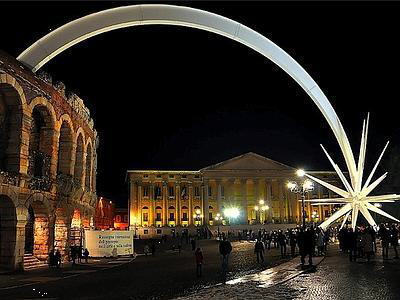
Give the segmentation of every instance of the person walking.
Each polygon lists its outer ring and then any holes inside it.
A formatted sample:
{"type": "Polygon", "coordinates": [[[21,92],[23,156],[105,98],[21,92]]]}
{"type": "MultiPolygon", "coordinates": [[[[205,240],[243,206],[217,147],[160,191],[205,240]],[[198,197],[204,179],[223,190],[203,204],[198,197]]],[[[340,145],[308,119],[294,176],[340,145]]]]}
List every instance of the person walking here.
{"type": "Polygon", "coordinates": [[[286,255],[286,243],[287,243],[285,234],[280,230],[277,237],[278,243],[280,247],[281,255],[281,256],[283,259],[286,255]]]}
{"type": "Polygon", "coordinates": [[[367,261],[370,262],[370,258],[374,253],[374,249],[372,232],[370,232],[374,229],[372,229],[369,227],[365,229],[363,235],[363,246],[364,252],[367,258],[367,261]]]}
{"type": "Polygon", "coordinates": [[[195,252],[196,268],[196,275],[197,277],[201,277],[202,276],[202,272],[203,256],[202,252],[200,248],[197,248],[195,252]]]}
{"type": "Polygon", "coordinates": [[[228,267],[229,257],[230,254],[232,250],[232,246],[230,242],[227,240],[225,236],[224,236],[222,241],[220,243],[219,247],[219,251],[222,256],[222,267],[223,271],[226,271],[228,267]]]}
{"type": "Polygon", "coordinates": [[[388,259],[389,238],[389,234],[388,230],[385,226],[384,224],[381,224],[379,228],[378,234],[379,234],[381,241],[382,251],[382,255],[383,259],[388,259]]]}
{"type": "Polygon", "coordinates": [[[85,261],[85,263],[88,263],[89,252],[87,248],[86,247],[83,254],[85,261]]]}
{"type": "Polygon", "coordinates": [[[350,261],[356,261],[357,255],[357,233],[352,231],[354,230],[351,227],[348,232],[347,239],[347,245],[349,252],[349,257],[350,261]]]}
{"type": "Polygon", "coordinates": [[[293,229],[291,229],[289,233],[289,242],[291,249],[291,256],[293,257],[295,256],[297,240],[296,235],[293,229]]]}
{"type": "Polygon", "coordinates": [[[196,245],[196,241],[193,237],[191,240],[192,251],[195,251],[196,245]]]}
{"type": "Polygon", "coordinates": [[[61,254],[59,250],[57,249],[55,254],[55,258],[57,267],[58,269],[61,265],[61,254]]]}
{"type": "Polygon", "coordinates": [[[264,262],[264,258],[263,256],[265,249],[263,243],[260,239],[257,239],[256,244],[255,242],[255,247],[254,252],[256,253],[257,259],[258,264],[259,263],[261,259],[262,264],[264,262]]]}
{"type": "Polygon", "coordinates": [[[322,256],[322,254],[324,251],[324,235],[321,229],[319,228],[317,228],[317,254],[318,256],[322,256]]]}
{"type": "Polygon", "coordinates": [[[148,247],[148,244],[145,244],[144,249],[144,253],[146,257],[149,253],[150,251],[149,245],[148,247]]]}
{"type": "Polygon", "coordinates": [[[69,251],[71,251],[72,265],[75,265],[76,263],[77,253],[76,248],[75,246],[71,246],[71,250],[69,251]]]}
{"type": "Polygon", "coordinates": [[[399,259],[397,248],[398,246],[399,233],[397,227],[396,229],[396,225],[393,224],[390,233],[390,244],[392,245],[395,252],[395,256],[394,259],[399,259]]]}

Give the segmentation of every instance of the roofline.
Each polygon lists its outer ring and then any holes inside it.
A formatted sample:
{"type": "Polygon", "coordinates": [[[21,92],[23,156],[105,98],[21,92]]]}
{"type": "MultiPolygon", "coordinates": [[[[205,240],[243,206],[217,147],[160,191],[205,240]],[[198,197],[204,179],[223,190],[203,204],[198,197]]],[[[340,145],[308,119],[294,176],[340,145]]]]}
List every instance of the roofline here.
{"type": "Polygon", "coordinates": [[[127,173],[172,173],[177,174],[181,173],[192,174],[200,174],[200,171],[196,171],[178,170],[127,170],[127,173]]]}

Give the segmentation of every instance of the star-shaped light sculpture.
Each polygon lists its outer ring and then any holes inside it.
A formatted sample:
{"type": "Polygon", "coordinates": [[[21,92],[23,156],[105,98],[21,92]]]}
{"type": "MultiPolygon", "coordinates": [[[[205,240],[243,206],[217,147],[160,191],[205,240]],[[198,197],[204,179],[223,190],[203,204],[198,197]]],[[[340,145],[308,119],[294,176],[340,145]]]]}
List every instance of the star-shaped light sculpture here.
{"type": "MultiPolygon", "coordinates": [[[[348,166],[350,178],[350,183],[346,178],[338,166],[332,159],[328,153],[321,144],[323,150],[343,184],[346,190],[342,189],[310,175],[305,172],[305,176],[327,188],[342,197],[338,198],[324,199],[312,199],[304,201],[313,202],[317,205],[336,204],[344,205],[321,224],[318,226],[324,230],[337,220],[344,216],[342,228],[351,213],[351,225],[354,231],[356,225],[357,219],[360,212],[372,227],[376,228],[376,224],[369,210],[396,221],[400,222],[399,220],[372,204],[375,203],[380,203],[393,202],[400,199],[400,195],[393,194],[374,196],[369,195],[387,176],[387,172],[371,183],[374,174],[389,143],[388,141],[384,148],[370,174],[364,184],[362,184],[364,169],[369,121],[369,113],[367,119],[363,121],[363,125],[358,165],[348,166]]],[[[351,148],[344,154],[351,158],[351,161],[355,162],[351,148]]]]}

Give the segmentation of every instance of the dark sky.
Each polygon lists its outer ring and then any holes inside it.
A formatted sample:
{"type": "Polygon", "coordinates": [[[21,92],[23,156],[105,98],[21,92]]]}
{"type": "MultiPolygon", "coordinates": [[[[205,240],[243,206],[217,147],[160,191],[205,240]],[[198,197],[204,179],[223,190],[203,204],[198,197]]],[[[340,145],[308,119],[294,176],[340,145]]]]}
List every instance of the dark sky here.
{"type": "MultiPolygon", "coordinates": [[[[126,169],[172,169],[195,170],[250,151],[292,166],[318,170],[332,170],[319,145],[324,144],[337,162],[344,168],[342,156],[331,131],[321,113],[302,89],[283,71],[258,53],[232,40],[200,30],[171,26],[140,26],[104,33],[78,44],[54,58],[43,69],[65,83],[67,88],[79,95],[90,109],[100,136],[98,171],[98,195],[114,199],[121,207],[127,204],[127,188],[125,177],[126,169]]],[[[338,113],[357,155],[363,118],[371,111],[369,143],[366,162],[373,165],[386,140],[392,140],[383,166],[390,166],[390,159],[398,153],[400,126],[398,122],[399,81],[400,55],[398,17],[400,13],[400,4],[395,3],[293,2],[196,2],[180,4],[210,11],[236,20],[266,36],[294,57],[318,83],[338,113]]],[[[15,56],[44,35],[67,22],[100,10],[139,2],[91,2],[41,3],[0,3],[2,24],[0,48],[15,56]]]]}

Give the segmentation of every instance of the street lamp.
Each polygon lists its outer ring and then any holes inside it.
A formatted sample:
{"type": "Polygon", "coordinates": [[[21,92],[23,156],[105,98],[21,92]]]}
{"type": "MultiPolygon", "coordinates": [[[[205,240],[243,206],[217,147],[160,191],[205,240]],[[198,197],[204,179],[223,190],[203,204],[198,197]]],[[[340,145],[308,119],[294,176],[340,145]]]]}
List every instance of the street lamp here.
{"type": "Polygon", "coordinates": [[[230,207],[232,208],[226,208],[224,211],[224,215],[228,217],[229,223],[230,226],[231,224],[231,219],[236,219],[240,214],[240,213],[239,209],[235,207],[230,207]]]}
{"type": "Polygon", "coordinates": [[[269,208],[269,206],[268,205],[264,205],[265,203],[266,202],[262,199],[260,200],[259,201],[259,205],[256,205],[254,208],[254,209],[256,213],[256,221],[258,221],[262,224],[263,222],[261,220],[261,212],[263,215],[263,220],[265,220],[265,213],[269,208]],[[257,217],[257,213],[258,215],[260,217],[257,217]]]}
{"type": "MultiPolygon", "coordinates": [[[[289,188],[291,192],[297,193],[301,195],[302,203],[302,216],[303,228],[305,228],[305,197],[306,193],[313,190],[314,186],[312,181],[308,179],[306,179],[299,182],[294,181],[290,181],[287,183],[287,187],[289,188]]],[[[296,171],[296,175],[299,177],[304,177],[305,173],[305,171],[301,169],[300,169],[296,171]]]]}
{"type": "Polygon", "coordinates": [[[220,222],[219,222],[220,220],[222,223],[223,219],[223,218],[221,214],[219,213],[218,212],[215,218],[216,222],[217,220],[218,228],[218,237],[220,237],[220,222]]]}
{"type": "Polygon", "coordinates": [[[195,214],[193,216],[196,221],[197,225],[196,223],[196,226],[201,226],[201,218],[204,216],[201,214],[201,210],[199,209],[198,208],[195,212],[195,214]]]}

